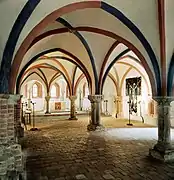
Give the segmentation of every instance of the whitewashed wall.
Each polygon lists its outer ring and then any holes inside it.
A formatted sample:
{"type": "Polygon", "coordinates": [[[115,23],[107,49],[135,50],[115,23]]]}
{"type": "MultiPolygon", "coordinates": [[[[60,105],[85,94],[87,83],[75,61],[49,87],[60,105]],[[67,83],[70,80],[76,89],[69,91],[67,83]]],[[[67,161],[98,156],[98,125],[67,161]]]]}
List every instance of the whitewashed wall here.
{"type": "MultiPolygon", "coordinates": [[[[148,105],[151,100],[151,96],[148,96],[148,89],[144,79],[142,78],[141,88],[142,94],[142,95],[137,97],[139,103],[140,100],[142,102],[139,104],[138,102],[137,111],[137,115],[131,115],[131,118],[136,120],[140,120],[140,121],[142,120],[140,116],[140,106],[141,104],[141,111],[143,116],[147,116],[148,114],[148,105]]],[[[122,92],[123,100],[122,105],[123,103],[123,110],[122,114],[124,118],[128,118],[129,114],[129,104],[127,103],[129,100],[129,96],[126,96],[126,81],[124,80],[122,92]]],[[[137,71],[133,70],[131,70],[127,75],[125,79],[130,78],[136,77],[140,77],[140,75],[137,71]]]]}
{"type": "MultiPolygon", "coordinates": [[[[115,98],[117,95],[117,94],[114,83],[113,82],[109,77],[107,77],[105,82],[103,91],[104,99],[104,100],[108,100],[107,111],[108,109],[109,114],[113,116],[114,117],[115,117],[116,111],[114,102],[115,98]]],[[[103,100],[102,105],[102,112],[104,113],[106,110],[106,102],[105,104],[103,100]]]]}

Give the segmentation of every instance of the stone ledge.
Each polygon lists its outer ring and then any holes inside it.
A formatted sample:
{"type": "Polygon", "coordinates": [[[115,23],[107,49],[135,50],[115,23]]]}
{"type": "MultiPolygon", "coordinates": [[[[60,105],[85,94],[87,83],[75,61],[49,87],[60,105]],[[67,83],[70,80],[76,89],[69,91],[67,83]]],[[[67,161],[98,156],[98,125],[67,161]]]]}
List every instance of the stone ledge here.
{"type": "Polygon", "coordinates": [[[161,161],[166,162],[174,162],[174,150],[167,150],[163,152],[161,152],[156,149],[149,149],[149,155],[154,158],[161,161]]]}

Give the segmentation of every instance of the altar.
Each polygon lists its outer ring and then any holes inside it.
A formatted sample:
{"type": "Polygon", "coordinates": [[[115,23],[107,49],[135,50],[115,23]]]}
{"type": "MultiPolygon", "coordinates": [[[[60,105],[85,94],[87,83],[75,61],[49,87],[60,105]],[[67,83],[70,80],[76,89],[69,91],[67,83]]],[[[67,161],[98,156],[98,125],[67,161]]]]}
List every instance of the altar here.
{"type": "Polygon", "coordinates": [[[58,111],[62,111],[66,110],[66,101],[51,101],[50,104],[50,108],[51,112],[58,111]]]}
{"type": "Polygon", "coordinates": [[[66,108],[66,102],[55,102],[55,110],[65,110],[66,108]]]}

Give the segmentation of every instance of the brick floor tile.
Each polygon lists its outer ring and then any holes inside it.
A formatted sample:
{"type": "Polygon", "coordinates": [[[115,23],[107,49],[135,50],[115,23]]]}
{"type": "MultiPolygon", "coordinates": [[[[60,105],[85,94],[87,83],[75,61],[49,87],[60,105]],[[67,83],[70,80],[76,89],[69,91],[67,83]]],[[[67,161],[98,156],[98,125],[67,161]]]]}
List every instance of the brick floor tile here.
{"type": "Polygon", "coordinates": [[[104,177],[103,178],[107,180],[111,180],[116,179],[110,174],[106,174],[102,176],[104,177]]]}
{"type": "Polygon", "coordinates": [[[79,180],[83,180],[87,179],[85,175],[83,174],[78,174],[77,176],[76,174],[76,179],[79,180]]]}
{"type": "MultiPolygon", "coordinates": [[[[108,179],[133,180],[137,179],[144,180],[150,179],[167,180],[174,179],[174,165],[170,164],[169,165],[159,162],[154,161],[148,158],[148,150],[157,142],[151,138],[147,140],[139,139],[134,135],[134,131],[137,131],[137,128],[125,129],[124,128],[112,129],[108,128],[105,132],[87,132],[86,127],[88,123],[87,118],[77,120],[79,121],[55,120],[49,120],[49,122],[42,125],[36,123],[36,126],[41,130],[36,132],[28,131],[25,132],[25,136],[22,142],[23,149],[26,153],[25,154],[26,164],[25,168],[27,175],[27,180],[77,180],[77,177],[84,179],[84,177],[88,180],[104,180],[108,179]],[[133,133],[134,138],[130,139],[133,133]],[[128,138],[128,133],[130,133],[128,138]]],[[[106,126],[109,123],[116,127],[117,120],[113,119],[114,120],[106,119],[110,122],[105,122],[106,126]]]]}

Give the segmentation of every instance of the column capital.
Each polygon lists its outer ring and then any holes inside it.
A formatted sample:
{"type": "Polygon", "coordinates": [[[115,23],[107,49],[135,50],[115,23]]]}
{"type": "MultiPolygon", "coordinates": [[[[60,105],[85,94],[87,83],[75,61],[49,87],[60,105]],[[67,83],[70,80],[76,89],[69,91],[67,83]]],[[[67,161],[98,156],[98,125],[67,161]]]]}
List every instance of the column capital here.
{"type": "Polygon", "coordinates": [[[23,96],[19,94],[14,95],[10,94],[9,97],[8,102],[13,104],[17,104],[20,99],[21,101],[21,99],[23,96]]]}
{"type": "Polygon", "coordinates": [[[17,101],[21,99],[22,97],[22,95],[18,94],[0,94],[0,99],[2,99],[7,100],[9,104],[17,104],[17,101]]]}
{"type": "Polygon", "coordinates": [[[0,99],[8,99],[10,95],[8,94],[0,94],[0,99]]]}
{"type": "Polygon", "coordinates": [[[113,98],[115,99],[113,100],[121,102],[123,97],[121,96],[117,96],[113,98]]]}
{"type": "Polygon", "coordinates": [[[104,98],[104,96],[102,95],[88,95],[88,99],[92,102],[90,103],[101,102],[104,98]]]}
{"type": "Polygon", "coordinates": [[[69,96],[69,98],[72,102],[74,99],[74,102],[77,98],[77,96],[75,95],[71,95],[73,96],[69,96]]]}
{"type": "Polygon", "coordinates": [[[50,100],[51,96],[47,95],[49,96],[45,96],[45,100],[48,101],[50,100]]]}
{"type": "Polygon", "coordinates": [[[174,97],[170,96],[156,96],[152,98],[159,104],[157,105],[165,105],[163,106],[167,105],[170,106],[170,104],[173,100],[174,102],[174,97]]]}

